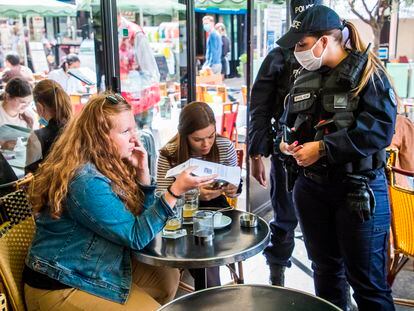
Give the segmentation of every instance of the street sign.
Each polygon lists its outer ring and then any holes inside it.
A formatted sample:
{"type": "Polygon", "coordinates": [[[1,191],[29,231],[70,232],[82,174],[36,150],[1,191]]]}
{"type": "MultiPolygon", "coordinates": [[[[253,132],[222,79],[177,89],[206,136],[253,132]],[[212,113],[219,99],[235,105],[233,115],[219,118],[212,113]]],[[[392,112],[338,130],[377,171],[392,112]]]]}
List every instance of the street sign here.
{"type": "Polygon", "coordinates": [[[389,58],[389,48],[387,47],[379,47],[378,50],[378,55],[379,59],[384,60],[388,60],[389,58]]]}

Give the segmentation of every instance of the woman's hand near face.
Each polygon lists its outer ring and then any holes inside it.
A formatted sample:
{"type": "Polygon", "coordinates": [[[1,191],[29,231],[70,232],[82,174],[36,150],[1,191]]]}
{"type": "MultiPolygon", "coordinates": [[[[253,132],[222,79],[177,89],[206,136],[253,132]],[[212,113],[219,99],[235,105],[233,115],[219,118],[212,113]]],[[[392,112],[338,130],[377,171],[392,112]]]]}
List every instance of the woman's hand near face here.
{"type": "Polygon", "coordinates": [[[138,139],[137,139],[133,150],[131,155],[128,159],[132,166],[136,168],[138,175],[138,179],[141,184],[145,185],[149,185],[151,182],[149,171],[148,161],[148,157],[147,153],[140,140],[138,139]]]}
{"type": "Polygon", "coordinates": [[[229,184],[225,186],[221,189],[224,192],[227,197],[233,198],[238,196],[237,191],[238,189],[239,188],[232,184],[229,184]]]}

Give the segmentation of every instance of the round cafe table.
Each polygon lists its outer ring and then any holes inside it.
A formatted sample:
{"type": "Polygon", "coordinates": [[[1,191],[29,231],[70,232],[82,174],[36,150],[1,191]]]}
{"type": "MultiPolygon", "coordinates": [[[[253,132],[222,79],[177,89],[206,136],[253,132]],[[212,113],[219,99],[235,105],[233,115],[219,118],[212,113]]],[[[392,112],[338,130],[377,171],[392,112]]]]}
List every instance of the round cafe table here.
{"type": "Polygon", "coordinates": [[[134,253],[136,259],[141,262],[156,266],[167,266],[175,268],[188,268],[200,269],[195,279],[195,290],[206,288],[206,281],[205,268],[230,264],[242,261],[255,255],[263,250],[268,245],[270,229],[268,225],[264,219],[258,217],[258,227],[250,228],[241,227],[239,218],[246,212],[235,210],[231,210],[222,213],[232,219],[231,224],[221,229],[216,229],[214,238],[212,242],[204,244],[198,244],[192,233],[192,225],[185,225],[188,235],[177,239],[167,239],[162,237],[160,232],[143,250],[134,253]]]}
{"type": "Polygon", "coordinates": [[[224,286],[211,288],[198,291],[181,297],[161,307],[158,311],[185,311],[189,310],[206,311],[227,311],[232,310],[257,311],[340,311],[341,309],[327,301],[307,293],[292,289],[267,285],[235,285],[233,286],[224,286]]]}

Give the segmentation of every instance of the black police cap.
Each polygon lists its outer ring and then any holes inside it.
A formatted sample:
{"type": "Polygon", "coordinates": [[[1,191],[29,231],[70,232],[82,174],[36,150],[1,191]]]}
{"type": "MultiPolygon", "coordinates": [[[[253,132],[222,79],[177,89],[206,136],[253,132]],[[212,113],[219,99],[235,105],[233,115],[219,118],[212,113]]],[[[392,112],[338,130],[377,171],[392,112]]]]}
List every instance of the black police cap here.
{"type": "Polygon", "coordinates": [[[299,14],[292,23],[289,31],[276,42],[280,46],[286,48],[291,48],[306,35],[318,32],[331,30],[336,29],[343,29],[343,25],[341,20],[337,13],[331,9],[325,6],[321,5],[316,5],[299,14]]]}
{"type": "Polygon", "coordinates": [[[315,5],[321,5],[323,1],[321,0],[291,0],[290,5],[290,7],[291,17],[293,21],[298,15],[311,7],[315,5]]]}

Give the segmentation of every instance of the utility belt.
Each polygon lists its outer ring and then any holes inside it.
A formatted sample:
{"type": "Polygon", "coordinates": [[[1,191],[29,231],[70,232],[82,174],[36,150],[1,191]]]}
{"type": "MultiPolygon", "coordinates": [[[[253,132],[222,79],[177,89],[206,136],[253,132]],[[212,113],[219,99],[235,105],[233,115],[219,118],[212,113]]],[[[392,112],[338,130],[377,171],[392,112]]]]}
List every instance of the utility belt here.
{"type": "Polygon", "coordinates": [[[346,192],[345,207],[348,211],[351,218],[360,223],[370,220],[375,211],[376,202],[374,193],[369,184],[370,180],[375,179],[377,169],[361,174],[334,173],[329,171],[322,171],[318,172],[304,167],[302,170],[304,177],[309,179],[318,184],[329,184],[333,182],[341,183],[346,192]]]}
{"type": "Polygon", "coordinates": [[[305,168],[302,169],[302,170],[304,177],[305,177],[319,184],[322,184],[331,183],[335,181],[340,181],[344,179],[345,178],[345,174],[332,174],[332,172],[326,171],[325,172],[321,171],[316,171],[305,168]]]}
{"type": "Polygon", "coordinates": [[[343,182],[347,180],[348,176],[362,176],[370,180],[374,179],[376,175],[376,171],[383,168],[383,166],[380,166],[368,171],[361,173],[348,173],[343,171],[339,172],[332,170],[315,170],[307,168],[303,168],[301,169],[303,176],[319,184],[324,184],[336,182],[343,182]]]}

